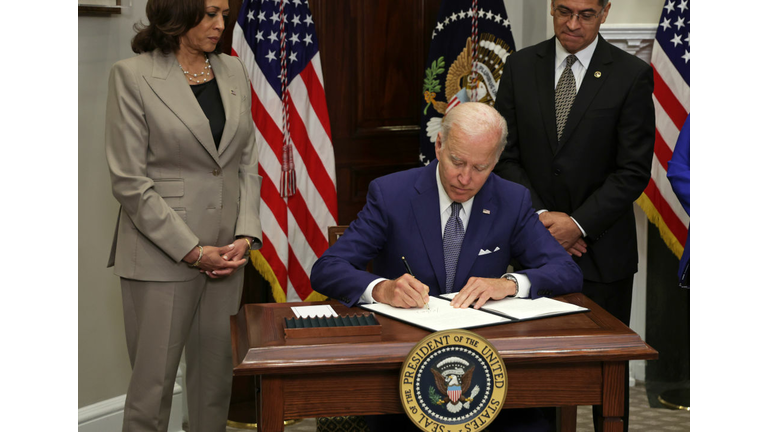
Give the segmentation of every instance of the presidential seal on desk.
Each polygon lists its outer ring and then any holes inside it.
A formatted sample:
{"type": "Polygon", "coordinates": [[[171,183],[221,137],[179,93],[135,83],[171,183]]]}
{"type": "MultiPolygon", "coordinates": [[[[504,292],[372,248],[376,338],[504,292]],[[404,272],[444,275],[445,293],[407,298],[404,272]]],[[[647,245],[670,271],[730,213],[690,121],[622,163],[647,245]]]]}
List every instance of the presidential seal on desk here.
{"type": "Polygon", "coordinates": [[[464,330],[448,330],[433,333],[421,340],[410,352],[403,364],[400,375],[400,396],[403,407],[410,419],[423,431],[456,432],[482,431],[493,421],[502,409],[507,391],[507,372],[502,359],[494,347],[484,338],[472,332],[464,330]]]}

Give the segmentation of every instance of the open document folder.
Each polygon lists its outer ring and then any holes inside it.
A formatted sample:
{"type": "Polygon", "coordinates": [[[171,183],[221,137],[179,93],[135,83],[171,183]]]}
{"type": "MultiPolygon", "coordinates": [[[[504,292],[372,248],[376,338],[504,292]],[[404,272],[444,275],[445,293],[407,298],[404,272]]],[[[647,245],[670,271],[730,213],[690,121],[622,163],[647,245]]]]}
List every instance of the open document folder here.
{"type": "MultiPolygon", "coordinates": [[[[587,308],[545,297],[534,299],[509,297],[499,300],[489,300],[479,309],[484,311],[510,318],[514,321],[520,321],[589,311],[587,308]]],[[[449,294],[442,294],[441,297],[450,300],[459,293],[451,293],[449,294]]]]}
{"type": "Polygon", "coordinates": [[[429,307],[404,309],[391,306],[383,303],[363,304],[359,306],[370,311],[420,327],[432,331],[438,331],[454,329],[463,329],[487,326],[512,322],[512,319],[470,308],[464,309],[451,307],[449,300],[430,296],[429,307]]]}
{"type": "Polygon", "coordinates": [[[358,305],[363,308],[431,331],[439,331],[453,329],[465,329],[521,321],[589,311],[590,309],[568,303],[544,297],[536,299],[507,298],[500,300],[490,300],[478,310],[470,307],[465,309],[455,308],[450,305],[450,300],[456,293],[440,295],[442,298],[430,296],[429,307],[404,309],[395,307],[381,303],[358,305]]]}

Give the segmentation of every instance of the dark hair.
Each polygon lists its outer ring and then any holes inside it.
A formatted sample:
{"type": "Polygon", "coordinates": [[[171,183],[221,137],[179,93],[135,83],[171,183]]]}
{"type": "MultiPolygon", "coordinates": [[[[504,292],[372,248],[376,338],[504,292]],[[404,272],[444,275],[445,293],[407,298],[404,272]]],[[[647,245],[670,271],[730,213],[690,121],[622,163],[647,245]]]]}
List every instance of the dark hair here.
{"type": "MultiPolygon", "coordinates": [[[[159,49],[166,54],[177,50],[180,45],[179,38],[202,21],[205,13],[205,0],[148,0],[146,7],[146,14],[149,21],[149,25],[143,25],[141,22],[134,24],[134,29],[137,33],[131,42],[131,48],[136,53],[148,52],[159,49]]],[[[216,51],[218,53],[218,44],[216,51]]]]}

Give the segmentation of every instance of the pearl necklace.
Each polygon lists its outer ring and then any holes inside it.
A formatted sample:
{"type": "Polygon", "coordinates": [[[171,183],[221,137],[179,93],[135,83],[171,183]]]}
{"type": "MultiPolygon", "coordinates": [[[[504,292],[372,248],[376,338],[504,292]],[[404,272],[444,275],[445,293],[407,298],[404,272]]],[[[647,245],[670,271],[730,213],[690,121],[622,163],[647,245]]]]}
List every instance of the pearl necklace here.
{"type": "Polygon", "coordinates": [[[188,78],[190,82],[200,83],[200,79],[201,77],[204,83],[210,79],[211,72],[210,74],[211,67],[207,55],[205,57],[205,66],[202,72],[193,74],[186,70],[179,64],[180,68],[184,74],[188,78]]]}

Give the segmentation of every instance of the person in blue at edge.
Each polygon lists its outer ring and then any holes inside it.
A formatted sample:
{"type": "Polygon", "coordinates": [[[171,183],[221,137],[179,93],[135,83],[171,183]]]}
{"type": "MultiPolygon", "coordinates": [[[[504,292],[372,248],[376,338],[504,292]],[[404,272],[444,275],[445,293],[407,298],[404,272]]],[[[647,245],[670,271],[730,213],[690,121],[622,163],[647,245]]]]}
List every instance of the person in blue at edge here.
{"type": "MultiPolygon", "coordinates": [[[[668,164],[667,176],[675,193],[686,212],[690,216],[690,114],[685,122],[683,127],[680,132],[672,157],[668,164]]],[[[682,288],[690,288],[690,227],[684,251],[680,261],[680,265],[678,274],[679,280],[679,286],[682,288]]]]}
{"type": "MultiPolygon", "coordinates": [[[[546,229],[533,210],[530,195],[526,188],[503,179],[492,173],[507,140],[506,120],[493,108],[480,103],[464,103],[449,111],[443,120],[435,145],[437,163],[381,177],[371,182],[365,206],[338,241],[314,264],[311,274],[312,289],[348,305],[379,302],[402,308],[423,307],[430,297],[446,292],[460,291],[451,303],[455,307],[467,307],[477,299],[477,308],[490,299],[499,299],[510,296],[535,298],[556,296],[581,291],[583,277],[579,267],[546,229]],[[460,225],[459,231],[466,233],[461,241],[457,262],[449,266],[445,259],[443,239],[451,224],[460,225]],[[505,273],[512,258],[524,266],[515,273],[505,273]],[[404,273],[403,256],[407,258],[414,276],[404,273]],[[373,260],[373,274],[364,270],[369,260],[373,260]],[[455,275],[447,275],[446,267],[455,268],[455,275]]],[[[487,430],[493,431],[544,431],[553,429],[554,408],[504,410],[487,430]]],[[[420,430],[404,415],[368,416],[367,420],[371,431],[420,430]]]]}

